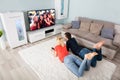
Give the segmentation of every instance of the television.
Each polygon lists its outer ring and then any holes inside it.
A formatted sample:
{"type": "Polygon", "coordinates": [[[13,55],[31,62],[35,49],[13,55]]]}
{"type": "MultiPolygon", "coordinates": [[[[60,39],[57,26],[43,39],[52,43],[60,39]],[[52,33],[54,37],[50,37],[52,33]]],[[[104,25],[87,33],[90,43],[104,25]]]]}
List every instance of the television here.
{"type": "Polygon", "coordinates": [[[55,9],[44,9],[40,10],[33,10],[27,11],[28,18],[29,24],[29,30],[31,31],[43,28],[49,27],[53,25],[55,25],[55,9]]]}

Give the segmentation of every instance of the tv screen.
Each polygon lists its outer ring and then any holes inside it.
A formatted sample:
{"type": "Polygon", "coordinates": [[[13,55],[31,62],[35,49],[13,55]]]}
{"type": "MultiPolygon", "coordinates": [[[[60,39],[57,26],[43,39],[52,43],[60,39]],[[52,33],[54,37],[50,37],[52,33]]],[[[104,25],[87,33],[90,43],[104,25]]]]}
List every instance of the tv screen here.
{"type": "Polygon", "coordinates": [[[51,25],[55,25],[55,9],[45,9],[43,10],[32,10],[27,12],[28,16],[29,24],[29,30],[31,30],[31,31],[43,28],[53,26],[51,25]]]}

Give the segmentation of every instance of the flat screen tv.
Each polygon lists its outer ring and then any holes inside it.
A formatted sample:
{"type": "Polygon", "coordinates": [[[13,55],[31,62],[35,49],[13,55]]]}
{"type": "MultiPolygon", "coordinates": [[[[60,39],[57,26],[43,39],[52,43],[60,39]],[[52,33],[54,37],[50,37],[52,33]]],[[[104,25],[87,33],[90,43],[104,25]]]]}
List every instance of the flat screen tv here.
{"type": "Polygon", "coordinates": [[[41,10],[31,10],[27,12],[29,24],[29,30],[31,31],[43,28],[53,26],[51,25],[55,25],[55,9],[43,9],[41,10]]]}

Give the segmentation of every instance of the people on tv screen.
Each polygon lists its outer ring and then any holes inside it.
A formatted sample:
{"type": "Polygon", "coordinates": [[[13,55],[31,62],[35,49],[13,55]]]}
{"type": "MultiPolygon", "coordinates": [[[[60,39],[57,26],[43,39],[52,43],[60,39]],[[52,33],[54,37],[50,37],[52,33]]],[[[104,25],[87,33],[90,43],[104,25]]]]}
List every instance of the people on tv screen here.
{"type": "Polygon", "coordinates": [[[51,26],[55,24],[55,10],[35,10],[37,11],[33,11],[27,12],[30,14],[28,15],[30,26],[30,30],[34,30],[42,28],[51,26]]]}

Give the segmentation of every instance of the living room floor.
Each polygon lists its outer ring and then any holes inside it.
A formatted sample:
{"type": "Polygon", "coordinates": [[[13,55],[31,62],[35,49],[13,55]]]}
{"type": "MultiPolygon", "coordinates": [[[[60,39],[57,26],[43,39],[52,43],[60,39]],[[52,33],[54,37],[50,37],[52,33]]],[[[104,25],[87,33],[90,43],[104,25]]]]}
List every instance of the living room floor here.
{"type": "MultiPolygon", "coordinates": [[[[25,60],[22,60],[18,53],[18,51],[28,47],[30,47],[45,41],[50,39],[51,38],[56,37],[54,36],[50,37],[45,39],[31,44],[31,43],[25,45],[14,49],[7,48],[6,50],[0,50],[0,80],[40,80],[39,78],[34,72],[24,61],[25,60]]],[[[112,77],[112,80],[120,80],[120,75],[119,77],[120,71],[120,51],[119,51],[113,60],[108,60],[110,61],[117,65],[117,67],[112,77]]]]}

